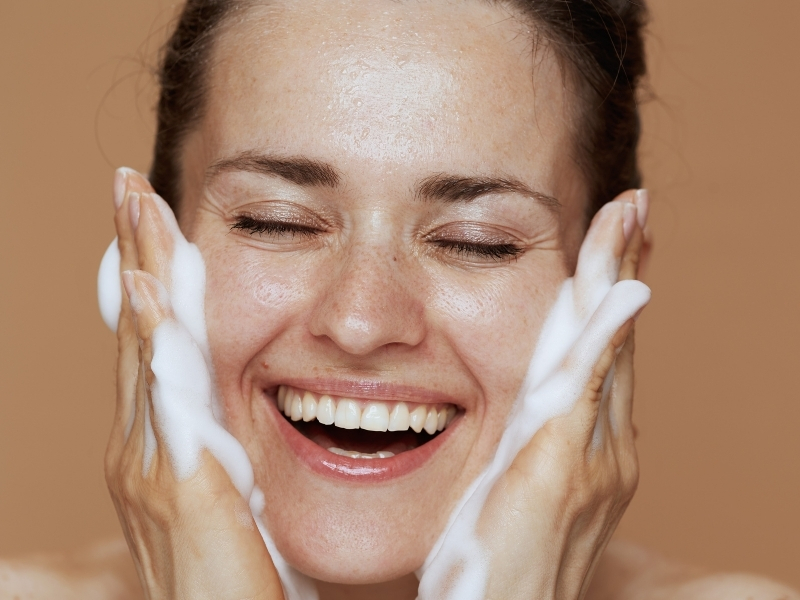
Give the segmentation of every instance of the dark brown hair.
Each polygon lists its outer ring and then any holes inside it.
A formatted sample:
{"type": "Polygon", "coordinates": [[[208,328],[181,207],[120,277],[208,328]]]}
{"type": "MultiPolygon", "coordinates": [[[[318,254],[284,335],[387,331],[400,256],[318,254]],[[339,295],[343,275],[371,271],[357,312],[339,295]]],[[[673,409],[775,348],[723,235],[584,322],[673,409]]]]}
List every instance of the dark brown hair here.
{"type": "MultiPolygon", "coordinates": [[[[577,85],[580,109],[577,140],[577,161],[585,173],[589,188],[588,216],[592,215],[604,204],[626,189],[639,187],[641,180],[637,159],[637,149],[640,132],[637,89],[646,71],[642,30],[647,17],[643,0],[511,0],[501,3],[516,9],[534,22],[537,37],[552,45],[577,85]]],[[[215,35],[220,27],[231,14],[245,10],[254,0],[187,0],[173,33],[164,48],[159,72],[160,94],[157,110],[157,128],[154,157],[150,178],[155,189],[175,210],[181,196],[180,150],[186,135],[202,117],[206,92],[206,77],[215,35]]]]}

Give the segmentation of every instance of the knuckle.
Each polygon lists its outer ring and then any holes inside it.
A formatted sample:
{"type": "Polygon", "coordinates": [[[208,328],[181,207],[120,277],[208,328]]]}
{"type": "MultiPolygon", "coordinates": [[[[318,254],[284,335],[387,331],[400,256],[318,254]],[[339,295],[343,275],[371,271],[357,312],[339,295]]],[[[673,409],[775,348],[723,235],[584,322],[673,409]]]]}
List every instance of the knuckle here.
{"type": "Polygon", "coordinates": [[[119,488],[122,497],[128,500],[131,500],[137,497],[140,487],[136,477],[128,470],[119,476],[119,488]]]}
{"type": "Polygon", "coordinates": [[[598,489],[588,477],[582,476],[576,480],[570,492],[571,503],[579,514],[584,512],[596,503],[598,495],[598,489]]]}
{"type": "Polygon", "coordinates": [[[624,487],[630,497],[634,497],[633,496],[638,488],[639,480],[639,470],[637,466],[629,470],[625,475],[624,482],[624,487]]]}
{"type": "Polygon", "coordinates": [[[622,464],[620,470],[621,486],[627,496],[632,497],[638,487],[639,479],[639,470],[638,461],[635,456],[629,456],[622,464]]]}
{"type": "Polygon", "coordinates": [[[106,483],[109,488],[113,490],[115,486],[117,479],[117,463],[107,452],[104,464],[104,474],[106,483]]]}

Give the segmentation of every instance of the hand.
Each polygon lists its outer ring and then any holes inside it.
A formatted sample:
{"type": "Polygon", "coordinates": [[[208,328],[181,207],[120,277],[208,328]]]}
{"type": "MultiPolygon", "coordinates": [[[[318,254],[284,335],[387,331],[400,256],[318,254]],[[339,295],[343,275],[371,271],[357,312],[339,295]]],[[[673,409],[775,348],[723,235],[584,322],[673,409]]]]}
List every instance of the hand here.
{"type": "Polygon", "coordinates": [[[465,497],[441,541],[423,568],[420,599],[578,599],[584,597],[596,564],[633,495],[639,478],[631,414],[633,383],[633,321],[649,299],[649,290],[639,282],[619,281],[636,277],[646,215],[646,198],[629,191],[603,208],[595,217],[583,245],[574,278],[567,281],[543,329],[521,395],[492,464],[465,497]],[[640,220],[634,201],[639,198],[640,220]]]}
{"type": "MultiPolygon", "coordinates": [[[[153,375],[154,334],[168,326],[191,341],[188,331],[176,317],[170,302],[172,252],[186,244],[168,206],[155,194],[146,179],[131,171],[119,170],[115,187],[116,224],[125,290],[117,331],[119,347],[116,414],[106,456],[106,478],[146,599],[176,598],[207,599],[284,599],[280,579],[245,498],[252,490],[252,470],[241,446],[215,422],[203,423],[206,433],[194,456],[184,448],[170,451],[169,442],[175,443],[174,426],[154,390],[167,394],[168,379],[187,380],[183,368],[196,368],[210,385],[210,378],[200,348],[195,344],[188,354],[174,363],[168,378],[153,375]],[[227,471],[208,449],[216,449],[215,456],[228,456],[227,471]],[[237,472],[235,486],[228,472],[237,472]]],[[[199,419],[213,419],[209,410],[191,415],[199,419]]],[[[183,412],[177,417],[189,419],[183,412]]]]}

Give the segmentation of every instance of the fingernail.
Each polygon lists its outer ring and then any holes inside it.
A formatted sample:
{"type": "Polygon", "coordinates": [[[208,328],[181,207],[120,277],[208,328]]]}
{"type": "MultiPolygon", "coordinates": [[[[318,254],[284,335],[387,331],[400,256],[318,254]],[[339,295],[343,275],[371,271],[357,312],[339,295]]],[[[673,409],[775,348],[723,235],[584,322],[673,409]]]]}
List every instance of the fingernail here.
{"type": "Polygon", "coordinates": [[[625,203],[623,209],[623,232],[626,243],[630,240],[636,223],[637,215],[637,209],[636,205],[629,203],[625,203]]]}
{"type": "Polygon", "coordinates": [[[635,201],[638,212],[638,220],[639,226],[643,229],[645,227],[649,213],[649,193],[647,189],[639,189],[636,193],[635,201]]]}
{"type": "Polygon", "coordinates": [[[119,209],[123,202],[127,183],[128,168],[122,167],[116,170],[114,180],[114,193],[113,200],[116,209],[119,209]]]}
{"type": "Polygon", "coordinates": [[[140,211],[140,193],[131,193],[129,198],[129,202],[130,218],[131,225],[134,231],[137,229],[139,221],[140,211]]]}

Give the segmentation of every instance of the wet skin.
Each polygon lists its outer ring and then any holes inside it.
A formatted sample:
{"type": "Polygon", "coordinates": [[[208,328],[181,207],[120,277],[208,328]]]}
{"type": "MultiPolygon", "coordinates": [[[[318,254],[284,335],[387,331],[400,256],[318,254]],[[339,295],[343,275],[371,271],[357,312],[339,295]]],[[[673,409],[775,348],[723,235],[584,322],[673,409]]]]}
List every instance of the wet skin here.
{"type": "Polygon", "coordinates": [[[207,319],[215,372],[229,430],[245,445],[268,503],[264,518],[279,548],[290,563],[316,579],[352,584],[394,580],[419,568],[458,499],[491,457],[529,362],[539,329],[563,279],[569,275],[584,229],[585,188],[573,155],[571,97],[555,57],[544,49],[532,55],[530,26],[498,8],[478,3],[385,4],[380,11],[362,3],[318,2],[257,7],[222,30],[214,53],[206,114],[184,145],[184,198],[178,215],[186,235],[201,248],[208,270],[207,319]],[[287,438],[285,419],[275,410],[275,389],[282,384],[365,399],[443,401],[458,405],[461,415],[429,456],[377,481],[335,477],[312,468],[287,438]],[[478,193],[446,194],[436,182],[499,179],[507,185],[485,185],[478,193]],[[231,228],[254,221],[270,224],[262,232],[231,228]]]}
{"type": "MultiPolygon", "coordinates": [[[[209,271],[207,314],[215,368],[229,427],[246,446],[268,498],[266,518],[282,552],[300,569],[329,581],[388,582],[371,586],[319,585],[322,598],[415,598],[417,581],[406,575],[421,563],[459,494],[491,456],[543,320],[562,279],[571,272],[583,232],[584,185],[572,157],[570,97],[551,54],[531,55],[527,27],[498,8],[478,4],[309,2],[250,9],[224,30],[216,52],[207,115],[187,141],[183,161],[185,198],[179,214],[186,234],[202,248],[209,271]],[[413,388],[419,396],[442,394],[461,407],[461,415],[435,454],[402,476],[365,484],[319,475],[287,444],[286,423],[272,405],[275,386],[299,381],[309,386],[346,387],[347,382],[383,382],[380,394],[399,396],[413,388]],[[465,201],[422,200],[414,189],[442,172],[457,177],[503,177],[560,200],[557,212],[528,193],[491,193],[465,201]],[[333,167],[338,185],[301,185],[279,176],[212,167],[247,152],[324,161],[333,167]],[[244,215],[270,221],[272,236],[229,229],[244,215]],[[514,258],[475,254],[475,244],[518,246],[514,258]]],[[[716,575],[678,567],[638,548],[612,542],[602,558],[587,599],[800,598],[795,591],[756,577],[716,575]]],[[[120,541],[69,555],[0,561],[0,598],[144,598],[131,556],[138,548],[120,541]]],[[[236,536],[236,526],[209,530],[210,513],[191,509],[162,529],[167,539],[207,539],[204,555],[218,558],[221,531],[236,536]]],[[[221,576],[261,573],[269,562],[257,532],[249,531],[258,548],[238,553],[258,568],[222,569],[221,576]]],[[[211,460],[200,484],[216,481],[242,503],[220,466],[211,460]]],[[[150,506],[176,499],[172,487],[147,494],[137,489],[150,506]]],[[[208,506],[208,493],[178,494],[191,506],[208,506]]],[[[115,421],[117,443],[131,410],[122,410],[115,421]]],[[[163,549],[159,536],[139,538],[143,547],[163,549]]],[[[163,572],[168,581],[187,572],[177,568],[163,572]]],[[[192,566],[215,579],[216,573],[201,562],[192,566]]],[[[130,472],[142,478],[140,455],[130,472]]],[[[118,232],[127,212],[127,206],[117,212],[118,232]]],[[[226,506],[212,493],[209,504],[226,506]]],[[[122,395],[117,408],[132,400],[122,395]]]]}

